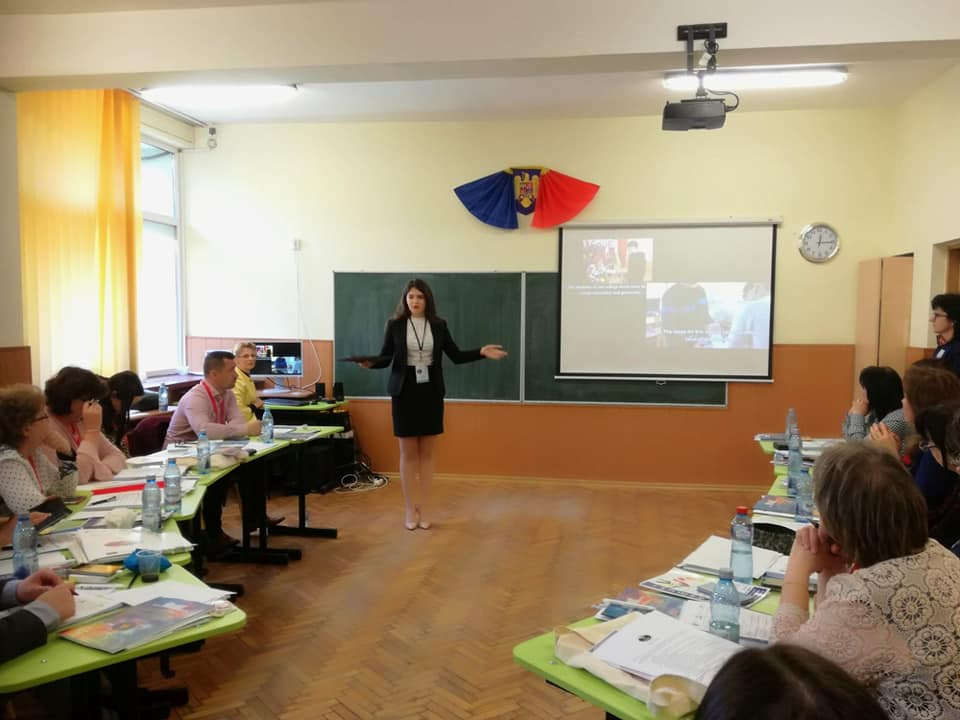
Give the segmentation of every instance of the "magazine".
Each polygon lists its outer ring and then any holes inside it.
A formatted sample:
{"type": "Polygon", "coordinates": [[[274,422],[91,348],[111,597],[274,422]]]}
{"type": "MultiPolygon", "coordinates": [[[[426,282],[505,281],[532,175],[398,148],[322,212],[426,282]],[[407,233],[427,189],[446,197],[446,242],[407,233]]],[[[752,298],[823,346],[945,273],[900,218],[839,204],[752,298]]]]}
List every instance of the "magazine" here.
{"type": "Polygon", "coordinates": [[[68,628],[60,634],[63,638],[88,647],[110,653],[115,653],[146,644],[181,629],[207,621],[213,608],[209,605],[172,598],[160,597],[145,603],[124,609],[93,622],[68,628]]]}
{"type": "Polygon", "coordinates": [[[673,596],[688,600],[702,601],[706,599],[698,590],[699,586],[709,582],[710,578],[701,574],[677,568],[673,568],[664,574],[641,582],[640,587],[654,592],[673,596]]]}

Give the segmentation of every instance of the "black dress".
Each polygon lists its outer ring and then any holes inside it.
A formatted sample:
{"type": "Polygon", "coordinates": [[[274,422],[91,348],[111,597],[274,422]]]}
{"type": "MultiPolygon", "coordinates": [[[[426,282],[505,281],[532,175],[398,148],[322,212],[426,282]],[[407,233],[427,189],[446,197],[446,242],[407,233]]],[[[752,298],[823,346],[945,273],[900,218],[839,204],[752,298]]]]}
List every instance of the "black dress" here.
{"type": "Polygon", "coordinates": [[[445,395],[442,363],[444,353],[456,364],[471,362],[483,359],[479,349],[461,351],[450,334],[445,321],[438,319],[430,322],[433,341],[432,363],[429,367],[429,382],[417,384],[414,367],[407,364],[407,318],[389,320],[386,327],[383,347],[372,367],[377,368],[391,367],[388,389],[392,399],[392,414],[395,437],[415,437],[441,434],[443,430],[443,399],[445,395]]]}

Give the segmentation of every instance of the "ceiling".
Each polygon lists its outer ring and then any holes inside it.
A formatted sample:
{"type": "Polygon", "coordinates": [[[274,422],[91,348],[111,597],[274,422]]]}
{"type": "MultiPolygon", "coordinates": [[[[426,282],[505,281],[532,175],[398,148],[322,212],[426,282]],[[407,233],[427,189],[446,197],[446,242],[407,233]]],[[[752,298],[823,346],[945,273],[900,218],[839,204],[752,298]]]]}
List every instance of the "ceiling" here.
{"type": "Polygon", "coordinates": [[[850,70],[848,82],[832,88],[741,92],[741,112],[897,104],[960,61],[960,19],[955,0],[931,0],[906,10],[899,0],[811,0],[787,17],[758,0],[672,0],[594,0],[589,6],[581,0],[488,0],[481,4],[460,0],[317,0],[287,4],[265,0],[0,0],[0,88],[12,91],[82,87],[123,87],[137,90],[162,84],[271,82],[297,85],[302,89],[293,99],[274,106],[229,111],[197,105],[176,108],[204,123],[352,121],[357,120],[468,120],[657,115],[666,101],[682,97],[661,87],[662,73],[685,67],[684,45],[676,40],[676,24],[723,17],[729,22],[730,37],[720,41],[719,68],[787,64],[843,64],[850,70]]]}

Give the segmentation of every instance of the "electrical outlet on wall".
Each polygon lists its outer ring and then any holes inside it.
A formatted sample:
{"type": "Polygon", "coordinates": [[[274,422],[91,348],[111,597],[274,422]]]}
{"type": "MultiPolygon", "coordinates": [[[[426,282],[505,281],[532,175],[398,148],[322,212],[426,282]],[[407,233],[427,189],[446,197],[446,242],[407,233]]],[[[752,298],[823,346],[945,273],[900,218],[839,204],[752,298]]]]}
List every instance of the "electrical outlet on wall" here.
{"type": "Polygon", "coordinates": [[[302,248],[302,239],[298,237],[294,237],[292,243],[292,248],[294,252],[299,252],[302,248]]]}

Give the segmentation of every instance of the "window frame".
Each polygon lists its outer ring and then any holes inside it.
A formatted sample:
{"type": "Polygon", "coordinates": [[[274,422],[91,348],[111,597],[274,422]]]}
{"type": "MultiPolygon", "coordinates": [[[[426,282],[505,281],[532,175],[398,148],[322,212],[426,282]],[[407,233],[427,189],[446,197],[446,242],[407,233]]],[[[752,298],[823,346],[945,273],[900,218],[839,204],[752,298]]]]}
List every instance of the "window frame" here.
{"type": "MultiPolygon", "coordinates": [[[[144,377],[173,374],[178,373],[180,368],[186,367],[185,300],[183,234],[181,220],[183,216],[181,157],[182,150],[141,127],[140,142],[167,151],[173,156],[173,202],[174,216],[142,210],[141,233],[141,245],[143,241],[142,234],[142,223],[147,221],[173,227],[175,236],[176,296],[177,300],[176,317],[178,346],[177,351],[177,366],[173,368],[147,368],[142,362],[140,351],[140,336],[141,328],[138,323],[137,336],[139,374],[144,377]]],[[[138,277],[138,292],[140,282],[138,277]]],[[[142,268],[138,271],[143,274],[142,268]]]]}

